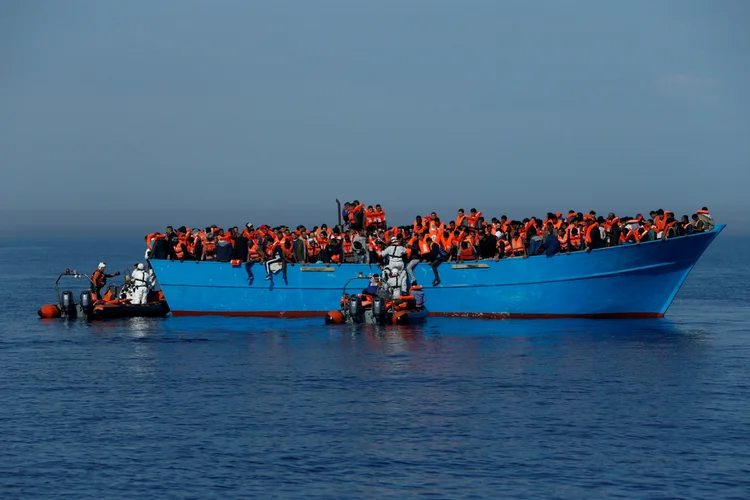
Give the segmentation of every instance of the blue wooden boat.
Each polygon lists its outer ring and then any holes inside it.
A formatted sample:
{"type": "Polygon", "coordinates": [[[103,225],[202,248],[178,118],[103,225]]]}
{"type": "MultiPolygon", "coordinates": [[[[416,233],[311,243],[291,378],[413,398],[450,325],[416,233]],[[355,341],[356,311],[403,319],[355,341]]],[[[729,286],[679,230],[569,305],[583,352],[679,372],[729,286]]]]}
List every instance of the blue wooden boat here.
{"type": "MultiPolygon", "coordinates": [[[[439,268],[442,283],[436,287],[426,286],[434,279],[428,264],[419,264],[414,272],[429,299],[428,307],[430,316],[452,316],[494,318],[539,318],[562,317],[621,318],[663,317],[685,279],[701,255],[725,226],[717,225],[713,231],[663,240],[599,249],[589,253],[581,251],[552,257],[508,258],[495,261],[444,263],[439,268]]],[[[151,265],[174,315],[210,315],[278,317],[323,317],[340,298],[342,287],[353,275],[379,273],[378,267],[364,264],[325,265],[321,264],[288,266],[286,281],[279,272],[269,281],[264,280],[265,271],[262,265],[234,267],[230,263],[152,260],[151,265]]]]}

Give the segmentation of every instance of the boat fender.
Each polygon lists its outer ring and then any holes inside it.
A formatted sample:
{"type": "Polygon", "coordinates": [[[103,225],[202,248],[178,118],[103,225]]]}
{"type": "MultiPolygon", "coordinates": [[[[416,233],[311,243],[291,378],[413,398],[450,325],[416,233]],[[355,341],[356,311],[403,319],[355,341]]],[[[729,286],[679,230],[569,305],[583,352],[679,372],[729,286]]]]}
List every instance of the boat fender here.
{"type": "Polygon", "coordinates": [[[343,324],[343,315],[341,311],[335,310],[337,311],[331,311],[327,313],[325,320],[325,324],[343,324]]]}
{"type": "Polygon", "coordinates": [[[61,318],[61,312],[58,306],[54,304],[47,304],[40,307],[38,311],[39,316],[44,319],[57,318],[61,318]]]}

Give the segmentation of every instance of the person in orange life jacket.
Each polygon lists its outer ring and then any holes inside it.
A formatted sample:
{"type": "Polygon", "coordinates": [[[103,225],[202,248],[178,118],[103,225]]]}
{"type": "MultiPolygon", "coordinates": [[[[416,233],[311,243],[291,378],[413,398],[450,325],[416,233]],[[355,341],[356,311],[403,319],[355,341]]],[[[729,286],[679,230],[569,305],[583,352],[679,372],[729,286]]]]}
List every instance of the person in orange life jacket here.
{"type": "Polygon", "coordinates": [[[468,217],[468,227],[473,228],[479,227],[478,220],[482,217],[482,213],[477,211],[475,208],[472,208],[468,217]]]}
{"type": "Polygon", "coordinates": [[[266,275],[265,280],[272,280],[272,276],[271,265],[279,263],[281,264],[282,275],[285,283],[287,279],[286,269],[287,259],[284,251],[283,244],[280,240],[270,240],[272,241],[266,250],[269,257],[265,262],[266,275]]]}
{"type": "Polygon", "coordinates": [[[342,249],[344,257],[343,262],[348,263],[356,263],[357,258],[355,254],[351,236],[350,236],[348,232],[343,236],[342,245],[342,249]]]}
{"type": "Polygon", "coordinates": [[[364,204],[360,204],[358,200],[354,200],[351,204],[348,213],[349,227],[352,229],[359,230],[364,228],[364,204]]]}
{"type": "Polygon", "coordinates": [[[673,212],[667,211],[665,213],[665,221],[662,239],[663,240],[680,236],[678,229],[678,223],[674,216],[673,212]]]}
{"type": "Polygon", "coordinates": [[[188,250],[186,244],[186,234],[187,230],[185,226],[181,226],[174,234],[175,236],[172,237],[173,247],[172,245],[173,251],[171,257],[172,261],[175,258],[181,261],[183,261],[188,253],[188,250]]]}
{"type": "Polygon", "coordinates": [[[91,278],[92,284],[91,288],[97,299],[101,299],[101,289],[105,287],[107,278],[115,277],[120,275],[120,272],[118,271],[112,274],[106,274],[106,265],[104,262],[100,262],[97,269],[93,272],[91,278]]]}
{"type": "Polygon", "coordinates": [[[619,218],[613,213],[609,213],[606,221],[607,235],[607,242],[608,246],[618,246],[620,242],[621,228],[621,222],[619,218]]]}
{"type": "Polygon", "coordinates": [[[372,231],[376,229],[375,223],[374,210],[373,206],[369,205],[364,211],[364,228],[368,231],[372,231]]]}
{"type": "Polygon", "coordinates": [[[584,218],[584,239],[586,246],[586,251],[589,252],[594,249],[602,248],[604,244],[599,227],[599,223],[595,218],[588,213],[584,218]]]}
{"type": "Polygon", "coordinates": [[[701,220],[698,214],[697,213],[692,215],[692,225],[693,227],[692,232],[695,233],[701,233],[706,231],[706,226],[705,222],[701,220]]]}
{"type": "Polygon", "coordinates": [[[471,260],[475,260],[478,258],[477,253],[473,245],[472,245],[467,241],[461,241],[458,254],[458,261],[461,262],[471,260]]]}
{"type": "Polygon", "coordinates": [[[375,223],[376,228],[387,228],[386,214],[381,205],[380,204],[376,204],[374,211],[375,223]]]}
{"type": "Polygon", "coordinates": [[[652,241],[656,239],[656,234],[653,221],[650,219],[643,224],[638,233],[637,242],[638,244],[642,241],[652,241]]]}
{"type": "Polygon", "coordinates": [[[430,265],[433,271],[435,278],[432,284],[434,286],[438,286],[441,282],[438,271],[438,267],[444,262],[448,259],[448,255],[442,247],[437,242],[433,241],[431,244],[431,248],[432,258],[430,265]]]}
{"type": "Polygon", "coordinates": [[[687,215],[683,215],[678,225],[680,229],[680,235],[687,235],[692,234],[693,230],[693,226],[688,216],[687,215]]]}
{"type": "Polygon", "coordinates": [[[334,232],[329,239],[323,252],[322,251],[323,256],[322,260],[327,265],[333,262],[339,265],[344,261],[344,252],[339,235],[341,234],[336,232],[337,228],[334,228],[334,232]]]}
{"type": "Polygon", "coordinates": [[[158,233],[157,232],[153,239],[152,243],[152,247],[148,258],[152,259],[165,260],[169,258],[170,254],[174,251],[169,243],[168,238],[166,235],[158,233]]]}
{"type": "Polygon", "coordinates": [[[223,229],[219,229],[216,234],[216,260],[220,262],[229,262],[232,260],[233,248],[231,241],[231,236],[225,234],[223,229]]]}
{"type": "Polygon", "coordinates": [[[468,220],[466,215],[465,214],[464,209],[460,208],[457,213],[455,224],[458,227],[467,227],[468,225],[468,220]]]}
{"type": "Polygon", "coordinates": [[[204,259],[204,248],[202,240],[195,234],[187,237],[186,241],[186,245],[188,252],[186,257],[192,260],[199,261],[204,259]]]}

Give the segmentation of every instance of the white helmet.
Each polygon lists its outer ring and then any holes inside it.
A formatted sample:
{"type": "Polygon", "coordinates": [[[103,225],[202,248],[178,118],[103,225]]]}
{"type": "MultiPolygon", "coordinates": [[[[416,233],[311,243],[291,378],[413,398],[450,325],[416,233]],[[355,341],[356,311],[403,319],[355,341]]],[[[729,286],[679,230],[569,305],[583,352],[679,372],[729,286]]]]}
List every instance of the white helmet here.
{"type": "Polygon", "coordinates": [[[144,265],[142,263],[138,263],[137,268],[138,270],[142,270],[144,269],[144,265]]]}
{"type": "Polygon", "coordinates": [[[103,269],[106,268],[106,264],[104,262],[100,262],[98,266],[99,269],[103,269]]]}

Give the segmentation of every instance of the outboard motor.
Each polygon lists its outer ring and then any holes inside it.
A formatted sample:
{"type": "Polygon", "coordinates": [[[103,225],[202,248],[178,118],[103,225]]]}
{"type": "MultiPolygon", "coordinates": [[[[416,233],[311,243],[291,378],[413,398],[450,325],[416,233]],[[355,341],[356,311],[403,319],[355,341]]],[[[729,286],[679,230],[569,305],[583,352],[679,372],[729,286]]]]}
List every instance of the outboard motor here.
{"type": "Polygon", "coordinates": [[[76,317],[76,306],[73,293],[70,291],[63,291],[61,298],[61,308],[64,314],[70,317],[76,317]]]}
{"type": "Polygon", "coordinates": [[[92,296],[92,292],[90,290],[86,290],[81,292],[80,296],[80,300],[79,304],[83,312],[88,316],[93,311],[94,303],[92,296]]]}
{"type": "Polygon", "coordinates": [[[375,296],[373,299],[372,313],[377,324],[385,324],[386,311],[385,302],[383,298],[379,296],[375,296]]]}
{"type": "Polygon", "coordinates": [[[356,323],[361,323],[363,310],[361,300],[358,296],[351,296],[349,304],[349,313],[352,319],[356,323]]]}

